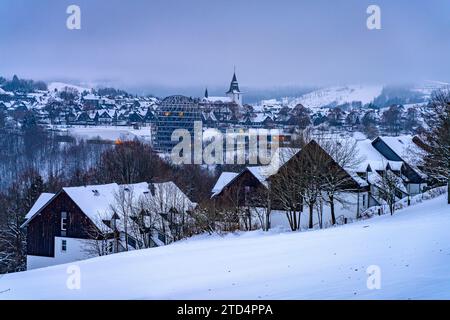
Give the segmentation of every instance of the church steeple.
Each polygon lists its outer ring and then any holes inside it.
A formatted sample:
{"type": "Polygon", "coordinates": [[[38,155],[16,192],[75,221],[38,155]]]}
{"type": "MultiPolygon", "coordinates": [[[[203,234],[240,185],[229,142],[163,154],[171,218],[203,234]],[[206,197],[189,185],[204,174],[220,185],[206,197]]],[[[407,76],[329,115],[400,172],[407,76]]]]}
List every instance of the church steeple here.
{"type": "Polygon", "coordinates": [[[239,85],[237,80],[236,73],[234,72],[232,80],[230,84],[230,88],[227,93],[227,94],[234,93],[240,93],[239,85]]]}
{"type": "Polygon", "coordinates": [[[234,70],[232,81],[231,81],[229,90],[226,92],[227,96],[231,98],[233,102],[239,105],[242,105],[242,94],[239,88],[238,80],[237,79],[236,74],[236,70],[234,70]]]}

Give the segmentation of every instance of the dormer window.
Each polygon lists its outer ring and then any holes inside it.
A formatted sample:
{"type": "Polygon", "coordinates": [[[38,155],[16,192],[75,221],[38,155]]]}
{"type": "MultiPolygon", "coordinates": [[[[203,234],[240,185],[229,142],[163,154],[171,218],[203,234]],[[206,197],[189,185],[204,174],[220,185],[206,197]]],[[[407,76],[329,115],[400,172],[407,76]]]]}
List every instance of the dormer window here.
{"type": "Polygon", "coordinates": [[[92,191],[94,195],[95,196],[99,196],[99,191],[95,189],[93,190],[92,191]]]}

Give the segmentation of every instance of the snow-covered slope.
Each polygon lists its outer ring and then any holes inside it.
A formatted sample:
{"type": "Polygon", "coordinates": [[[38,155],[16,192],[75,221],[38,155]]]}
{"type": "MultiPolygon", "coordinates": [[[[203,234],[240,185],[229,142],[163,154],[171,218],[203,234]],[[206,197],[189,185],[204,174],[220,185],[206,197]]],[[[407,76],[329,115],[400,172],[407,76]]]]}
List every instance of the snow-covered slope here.
{"type": "Polygon", "coordinates": [[[383,86],[372,86],[352,85],[348,86],[328,87],[311,92],[304,95],[291,101],[289,106],[293,107],[301,102],[306,108],[315,109],[332,104],[337,105],[354,102],[361,102],[363,105],[371,102],[382,93],[383,86]]]}
{"type": "Polygon", "coordinates": [[[443,89],[450,88],[450,83],[443,82],[439,81],[433,81],[429,80],[431,81],[426,81],[420,85],[416,85],[412,90],[412,91],[417,92],[423,94],[425,99],[429,99],[431,95],[434,91],[443,89]]]}
{"type": "Polygon", "coordinates": [[[397,299],[450,298],[450,214],[445,195],[399,211],[393,216],[382,216],[341,227],[311,232],[283,233],[265,233],[258,231],[221,238],[217,236],[203,236],[169,246],[108,256],[84,261],[77,263],[81,272],[81,290],[70,290],[66,287],[68,264],[21,273],[7,275],[0,279],[0,293],[0,299],[96,299],[100,298],[113,299],[292,299],[296,298],[327,299],[335,298],[350,299],[397,299]],[[369,290],[366,285],[368,276],[366,270],[371,264],[381,267],[381,290],[369,290]]]}
{"type": "Polygon", "coordinates": [[[54,82],[49,84],[48,85],[48,90],[51,92],[55,91],[55,88],[57,91],[61,91],[65,89],[63,88],[69,88],[77,90],[80,94],[85,91],[86,91],[90,92],[91,90],[92,89],[78,86],[71,84],[64,83],[58,82],[54,82]]]}

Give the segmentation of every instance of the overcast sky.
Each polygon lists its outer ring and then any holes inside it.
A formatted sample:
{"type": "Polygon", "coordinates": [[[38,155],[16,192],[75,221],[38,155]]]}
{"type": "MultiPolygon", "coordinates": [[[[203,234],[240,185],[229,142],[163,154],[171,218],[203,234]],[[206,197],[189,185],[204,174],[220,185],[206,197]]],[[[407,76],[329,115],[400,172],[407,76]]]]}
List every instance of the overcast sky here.
{"type": "Polygon", "coordinates": [[[241,85],[261,87],[291,85],[312,85],[420,82],[424,80],[450,81],[450,0],[417,1],[315,0],[129,0],[0,0],[0,75],[11,77],[14,73],[22,77],[47,80],[75,80],[85,82],[142,87],[156,85],[180,87],[195,86],[228,86],[235,64],[241,85]],[[66,7],[74,3],[81,7],[82,29],[73,31],[66,28],[66,7]],[[367,6],[374,3],[381,7],[382,30],[368,30],[366,26],[367,6]]]}

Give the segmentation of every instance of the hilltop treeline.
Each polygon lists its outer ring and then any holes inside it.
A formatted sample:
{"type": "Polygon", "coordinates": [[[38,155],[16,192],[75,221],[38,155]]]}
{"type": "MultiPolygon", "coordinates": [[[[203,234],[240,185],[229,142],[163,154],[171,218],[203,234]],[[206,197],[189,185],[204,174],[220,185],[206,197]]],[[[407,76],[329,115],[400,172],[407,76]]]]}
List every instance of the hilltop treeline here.
{"type": "Polygon", "coordinates": [[[47,90],[47,84],[42,81],[37,81],[25,79],[19,79],[17,75],[14,75],[12,79],[10,80],[0,77],[0,85],[5,91],[18,92],[28,93],[33,92],[37,90],[47,90]]]}

